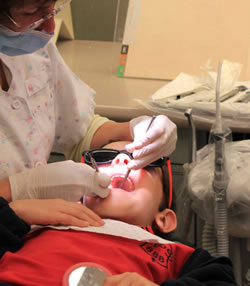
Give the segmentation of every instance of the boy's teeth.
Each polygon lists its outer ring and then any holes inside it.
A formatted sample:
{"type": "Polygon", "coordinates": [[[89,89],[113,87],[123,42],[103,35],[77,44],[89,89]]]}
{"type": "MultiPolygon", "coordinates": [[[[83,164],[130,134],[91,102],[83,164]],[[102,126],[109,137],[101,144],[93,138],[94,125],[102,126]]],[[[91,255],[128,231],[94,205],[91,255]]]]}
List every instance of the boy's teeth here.
{"type": "Polygon", "coordinates": [[[122,186],[122,189],[126,191],[130,192],[134,190],[134,185],[132,181],[128,178],[127,179],[123,186],[121,185],[123,184],[123,181],[125,176],[123,175],[116,175],[118,176],[113,176],[111,179],[111,187],[116,188],[121,188],[121,186],[122,186]]]}

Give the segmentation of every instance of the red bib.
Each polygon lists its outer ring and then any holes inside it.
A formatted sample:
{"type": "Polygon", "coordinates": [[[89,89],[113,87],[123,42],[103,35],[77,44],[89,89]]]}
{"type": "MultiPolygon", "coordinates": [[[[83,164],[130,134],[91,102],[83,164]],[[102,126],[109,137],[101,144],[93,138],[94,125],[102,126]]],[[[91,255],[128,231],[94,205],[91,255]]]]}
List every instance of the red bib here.
{"type": "Polygon", "coordinates": [[[61,230],[43,229],[32,234],[25,242],[23,248],[14,253],[7,252],[0,261],[0,281],[27,286],[32,285],[36,286],[43,285],[62,285],[63,276],[66,270],[73,265],[82,262],[90,262],[99,264],[105,267],[113,274],[119,274],[125,272],[136,272],[157,284],[169,279],[175,279],[178,275],[183,265],[194,250],[191,248],[181,244],[172,243],[168,244],[161,244],[147,243],[140,241],[110,235],[86,232],[80,232],[71,230],[63,231],[61,230]]]}

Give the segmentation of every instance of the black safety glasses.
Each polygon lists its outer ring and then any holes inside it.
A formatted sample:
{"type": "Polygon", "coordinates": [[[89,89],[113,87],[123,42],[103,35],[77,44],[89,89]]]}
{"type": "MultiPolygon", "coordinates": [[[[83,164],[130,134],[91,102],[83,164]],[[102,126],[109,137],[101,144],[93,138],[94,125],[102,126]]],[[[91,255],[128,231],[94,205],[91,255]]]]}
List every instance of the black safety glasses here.
{"type": "MultiPolygon", "coordinates": [[[[107,149],[103,148],[105,149],[95,149],[84,152],[83,153],[83,162],[89,165],[92,165],[91,159],[91,155],[95,161],[97,165],[102,165],[111,164],[115,157],[120,154],[124,154],[128,155],[132,160],[133,158],[132,153],[127,152],[126,150],[107,149]]],[[[166,160],[166,156],[161,158],[151,163],[147,166],[145,167],[161,167],[165,164],[166,160]]]]}
{"type": "MultiPolygon", "coordinates": [[[[82,155],[81,162],[93,166],[92,162],[93,158],[97,166],[98,165],[110,165],[117,155],[122,154],[120,153],[127,154],[132,160],[133,158],[132,153],[130,153],[125,150],[120,150],[104,148],[102,149],[94,149],[83,152],[82,155]],[[91,159],[92,156],[92,161],[91,159]]],[[[147,166],[144,168],[151,167],[158,167],[162,168],[163,172],[163,187],[164,191],[168,194],[167,202],[168,200],[168,207],[171,208],[172,202],[172,195],[173,191],[172,182],[172,176],[171,163],[168,157],[163,157],[151,163],[147,166]],[[163,167],[165,165],[167,166],[168,174],[165,174],[163,167]],[[168,188],[166,185],[167,180],[168,182],[168,188]],[[167,176],[168,178],[165,177],[167,176]]]]}

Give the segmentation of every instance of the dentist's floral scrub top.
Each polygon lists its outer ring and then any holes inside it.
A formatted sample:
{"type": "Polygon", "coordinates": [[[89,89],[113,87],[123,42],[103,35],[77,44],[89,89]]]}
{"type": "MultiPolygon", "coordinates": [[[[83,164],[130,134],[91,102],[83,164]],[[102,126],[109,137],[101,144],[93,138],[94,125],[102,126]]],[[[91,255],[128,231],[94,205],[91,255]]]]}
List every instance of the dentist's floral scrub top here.
{"type": "Polygon", "coordinates": [[[0,87],[0,180],[26,168],[32,168],[46,163],[52,150],[63,154],[69,150],[84,137],[94,114],[95,103],[94,102],[95,92],[78,78],[69,68],[63,60],[54,44],[51,41],[47,46],[33,54],[14,57],[9,57],[0,53],[0,59],[2,62],[9,86],[8,91],[3,91],[0,87]]]}

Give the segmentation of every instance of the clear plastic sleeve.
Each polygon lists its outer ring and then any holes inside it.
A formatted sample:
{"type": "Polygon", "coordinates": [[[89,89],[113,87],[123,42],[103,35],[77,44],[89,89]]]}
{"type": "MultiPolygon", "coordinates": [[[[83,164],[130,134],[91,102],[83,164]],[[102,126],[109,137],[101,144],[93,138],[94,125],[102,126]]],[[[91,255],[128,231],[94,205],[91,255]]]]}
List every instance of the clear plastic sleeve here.
{"type": "MultiPolygon", "coordinates": [[[[249,174],[250,166],[250,140],[244,140],[242,141],[225,143],[225,151],[227,166],[228,182],[226,194],[227,196],[228,226],[229,234],[238,237],[250,237],[250,178],[249,174]]],[[[197,152],[197,161],[189,166],[190,170],[188,178],[187,186],[191,199],[192,209],[204,220],[208,223],[214,224],[214,207],[215,209],[213,184],[214,176],[214,144],[209,144],[197,152]]]]}

